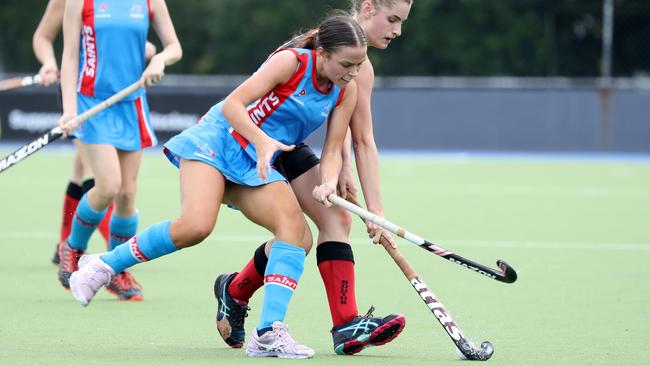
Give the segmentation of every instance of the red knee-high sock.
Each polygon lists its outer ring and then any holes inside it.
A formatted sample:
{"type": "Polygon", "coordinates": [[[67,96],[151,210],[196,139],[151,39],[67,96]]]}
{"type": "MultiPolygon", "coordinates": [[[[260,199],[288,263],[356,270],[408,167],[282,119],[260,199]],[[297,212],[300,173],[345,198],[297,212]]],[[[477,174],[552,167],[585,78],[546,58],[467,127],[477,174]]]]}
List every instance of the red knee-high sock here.
{"type": "Polygon", "coordinates": [[[354,260],[352,250],[350,245],[342,242],[330,242],[321,243],[317,248],[317,260],[318,266],[325,288],[328,299],[333,324],[334,328],[348,322],[358,315],[355,291],[355,283],[354,260]]]}
{"type": "Polygon", "coordinates": [[[264,250],[266,243],[264,243],[259,247],[257,248],[252,259],[247,264],[233,279],[228,288],[228,293],[234,298],[241,301],[248,302],[255,292],[264,285],[263,279],[268,259],[264,250]]]}
{"type": "Polygon", "coordinates": [[[106,242],[107,248],[111,247],[110,246],[110,231],[109,227],[110,221],[114,208],[114,202],[111,202],[108,207],[104,217],[98,226],[98,230],[106,242]]]}
{"type": "Polygon", "coordinates": [[[69,182],[64,198],[63,206],[62,211],[62,220],[60,230],[60,241],[67,239],[70,234],[72,225],[72,220],[77,207],[80,200],[83,194],[82,186],[72,182],[69,182]]]}

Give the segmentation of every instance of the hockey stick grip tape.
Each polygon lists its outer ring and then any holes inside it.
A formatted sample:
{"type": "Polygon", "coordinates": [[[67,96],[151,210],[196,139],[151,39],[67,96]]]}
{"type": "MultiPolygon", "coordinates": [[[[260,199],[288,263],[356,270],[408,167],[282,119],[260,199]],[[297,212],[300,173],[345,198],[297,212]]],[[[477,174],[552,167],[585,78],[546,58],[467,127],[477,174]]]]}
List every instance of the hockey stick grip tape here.
{"type": "Polygon", "coordinates": [[[383,228],[409,241],[418,245],[425,243],[424,239],[392,223],[387,220],[376,215],[356,205],[349,202],[344,199],[333,194],[327,197],[330,202],[351,212],[359,216],[365,220],[370,221],[383,228]]]}

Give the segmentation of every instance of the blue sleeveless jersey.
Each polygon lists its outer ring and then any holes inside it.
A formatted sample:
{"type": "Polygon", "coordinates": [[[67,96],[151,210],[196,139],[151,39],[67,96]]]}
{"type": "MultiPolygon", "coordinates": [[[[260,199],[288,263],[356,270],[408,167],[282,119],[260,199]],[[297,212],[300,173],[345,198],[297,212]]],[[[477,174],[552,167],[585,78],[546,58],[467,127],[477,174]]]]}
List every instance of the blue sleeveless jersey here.
{"type": "MultiPolygon", "coordinates": [[[[77,91],[84,95],[101,99],[105,99],[138,80],[141,76],[145,67],[145,47],[151,14],[150,7],[150,0],[84,0],[82,15],[79,72],[77,91]]],[[[140,89],[123,100],[133,100],[144,94],[144,89],[140,89]]]]}
{"type": "MultiPolygon", "coordinates": [[[[246,107],[251,120],[269,136],[287,145],[292,145],[303,141],[313,132],[325,123],[334,107],[339,104],[343,91],[338,87],[334,85],[328,90],[322,90],[317,86],[316,75],[316,51],[307,49],[289,49],[300,61],[299,67],[290,80],[284,84],[277,86],[263,97],[246,107]]],[[[226,127],[241,147],[245,149],[249,156],[256,160],[255,146],[244,139],[240,134],[236,132],[222,114],[221,109],[223,101],[211,108],[207,114],[226,127]]]]}
{"type": "MultiPolygon", "coordinates": [[[[334,85],[328,90],[319,90],[316,80],[316,54],[314,50],[298,49],[289,49],[299,59],[299,66],[288,82],[278,85],[260,99],[250,104],[247,108],[251,121],[272,138],[288,145],[300,143],[310,134],[326,122],[334,108],[340,103],[344,91],[334,85]]],[[[257,157],[254,145],[248,141],[233,129],[221,111],[223,101],[211,108],[207,114],[202,117],[201,121],[173,138],[165,144],[165,151],[168,158],[178,167],[181,158],[201,161],[215,167],[230,180],[238,184],[253,186],[284,179],[277,171],[273,170],[267,182],[262,182],[257,175],[256,166],[257,157]]]]}

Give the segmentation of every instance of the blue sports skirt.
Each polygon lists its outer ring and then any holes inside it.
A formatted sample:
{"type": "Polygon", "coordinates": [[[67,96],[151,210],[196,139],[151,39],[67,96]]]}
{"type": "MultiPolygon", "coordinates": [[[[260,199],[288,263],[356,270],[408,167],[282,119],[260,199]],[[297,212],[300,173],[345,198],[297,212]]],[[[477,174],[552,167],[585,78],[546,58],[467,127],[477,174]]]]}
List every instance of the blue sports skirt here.
{"type": "Polygon", "coordinates": [[[256,161],[247,154],[224,125],[217,122],[211,116],[205,115],[199,123],[187,129],[164,144],[164,151],[169,160],[178,167],[181,159],[200,161],[213,167],[223,174],[225,178],[234,183],[247,186],[258,186],[277,181],[287,181],[277,170],[272,169],[265,182],[260,179],[257,172],[256,161]]]}
{"type": "MultiPolygon", "coordinates": [[[[75,131],[73,135],[81,141],[87,144],[108,144],[125,151],[137,151],[157,144],[157,140],[149,120],[149,109],[146,97],[144,95],[132,100],[119,102],[98,113],[81,124],[75,131]]],[[[90,97],[77,93],[78,115],[90,109],[105,100],[90,97]]]]}

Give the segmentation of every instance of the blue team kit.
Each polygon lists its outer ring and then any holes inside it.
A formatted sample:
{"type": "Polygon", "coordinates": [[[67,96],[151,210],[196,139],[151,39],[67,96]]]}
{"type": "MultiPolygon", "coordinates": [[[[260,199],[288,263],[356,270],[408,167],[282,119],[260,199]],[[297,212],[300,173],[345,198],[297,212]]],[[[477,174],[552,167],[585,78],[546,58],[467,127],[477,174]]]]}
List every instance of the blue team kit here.
{"type": "MultiPolygon", "coordinates": [[[[316,84],[316,54],[314,50],[300,49],[289,49],[299,60],[300,65],[289,81],[275,87],[263,97],[247,106],[247,111],[252,121],[270,137],[289,146],[304,141],[306,137],[327,121],[332,110],[340,103],[344,90],[334,85],[328,90],[321,90],[316,84]]],[[[211,108],[207,114],[196,124],[173,138],[165,144],[165,152],[171,162],[178,166],[181,158],[201,161],[218,169],[229,180],[240,185],[257,186],[265,183],[258,176],[256,168],[257,159],[255,146],[234,130],[221,111],[223,101],[211,108]]],[[[280,173],[273,169],[266,182],[286,180],[280,173]]]]}
{"type": "MultiPolygon", "coordinates": [[[[82,113],[140,79],[145,67],[145,47],[151,16],[149,0],[114,1],[102,0],[84,0],[82,15],[79,68],[77,91],[78,114],[82,113]]],[[[119,102],[94,116],[82,124],[75,132],[75,137],[88,144],[109,144],[126,151],[133,151],[158,144],[149,120],[149,109],[144,88],[140,89],[119,102]]]]}

